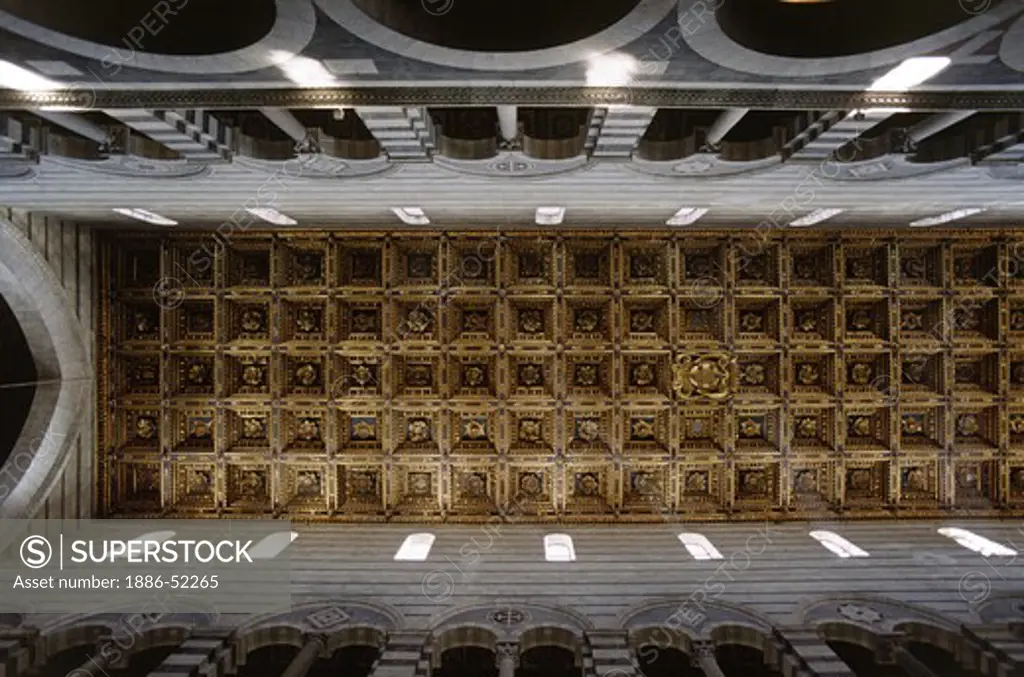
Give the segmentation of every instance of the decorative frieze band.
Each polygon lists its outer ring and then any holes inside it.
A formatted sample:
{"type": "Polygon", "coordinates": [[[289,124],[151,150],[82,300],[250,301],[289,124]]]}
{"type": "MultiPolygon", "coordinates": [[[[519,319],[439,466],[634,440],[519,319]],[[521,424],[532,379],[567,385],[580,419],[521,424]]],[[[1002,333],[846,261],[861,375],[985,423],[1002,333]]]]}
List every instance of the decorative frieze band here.
{"type": "MultiPolygon", "coordinates": [[[[144,109],[237,108],[242,109],[269,107],[296,108],[337,108],[371,106],[443,106],[478,105],[485,101],[494,105],[591,106],[629,105],[645,107],[740,108],[801,110],[851,110],[887,107],[920,110],[1003,110],[1024,108],[1024,91],[882,93],[853,90],[791,90],[730,88],[712,89],[558,87],[486,87],[379,87],[328,89],[289,89],[103,90],[92,93],[92,108],[105,109],[129,108],[144,109]]],[[[82,106],[82,93],[70,87],[57,92],[37,93],[14,91],[0,92],[0,110],[33,109],[44,107],[64,107],[72,109],[82,106]]]]}

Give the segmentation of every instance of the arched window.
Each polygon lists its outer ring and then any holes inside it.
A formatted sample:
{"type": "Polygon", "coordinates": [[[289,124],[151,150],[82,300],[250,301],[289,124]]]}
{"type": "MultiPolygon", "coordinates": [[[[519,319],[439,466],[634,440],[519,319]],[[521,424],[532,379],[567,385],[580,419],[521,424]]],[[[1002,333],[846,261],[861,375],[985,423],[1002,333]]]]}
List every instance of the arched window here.
{"type": "Polygon", "coordinates": [[[818,541],[827,549],[841,558],[863,558],[870,557],[868,553],[840,535],[830,531],[813,531],[808,534],[818,541]]]}
{"type": "Polygon", "coordinates": [[[394,558],[395,561],[426,561],[435,539],[435,535],[428,533],[416,533],[408,536],[399,549],[394,558]]]}
{"type": "Polygon", "coordinates": [[[1006,557],[1016,556],[1018,552],[1003,545],[964,529],[958,528],[939,528],[938,533],[954,540],[963,547],[978,553],[985,557],[995,556],[1006,557]]]}
{"type": "Polygon", "coordinates": [[[572,539],[569,535],[563,534],[547,534],[544,539],[545,560],[549,562],[571,562],[576,560],[576,556],[572,539]]]}
{"type": "Polygon", "coordinates": [[[690,555],[697,560],[712,560],[723,559],[722,555],[708,539],[701,534],[693,533],[682,533],[677,536],[681,542],[686,548],[690,555]]]}
{"type": "Polygon", "coordinates": [[[284,531],[272,534],[264,538],[249,552],[249,556],[254,560],[272,559],[278,556],[282,552],[298,537],[298,533],[293,531],[284,531]]]}

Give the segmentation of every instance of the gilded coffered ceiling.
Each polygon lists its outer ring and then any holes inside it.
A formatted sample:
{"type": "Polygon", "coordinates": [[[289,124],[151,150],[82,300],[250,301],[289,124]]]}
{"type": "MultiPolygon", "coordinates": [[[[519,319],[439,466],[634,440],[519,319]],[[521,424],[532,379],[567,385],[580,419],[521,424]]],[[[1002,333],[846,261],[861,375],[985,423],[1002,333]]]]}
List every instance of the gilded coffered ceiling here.
{"type": "Polygon", "coordinates": [[[586,522],[741,519],[944,515],[951,509],[987,516],[1018,514],[1024,496],[1024,334],[1024,269],[1017,258],[1024,236],[1014,231],[787,235],[736,231],[638,234],[569,231],[349,234],[285,231],[225,238],[201,232],[107,240],[101,251],[106,290],[100,310],[100,503],[106,515],[244,516],[274,514],[300,519],[347,521],[485,521],[502,512],[527,521],[586,522]]]}

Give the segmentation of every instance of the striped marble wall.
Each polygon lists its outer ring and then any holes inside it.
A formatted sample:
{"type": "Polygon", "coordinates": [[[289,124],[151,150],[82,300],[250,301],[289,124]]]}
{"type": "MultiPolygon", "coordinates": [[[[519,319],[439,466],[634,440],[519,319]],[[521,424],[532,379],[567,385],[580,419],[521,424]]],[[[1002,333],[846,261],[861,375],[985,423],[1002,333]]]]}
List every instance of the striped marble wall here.
{"type": "Polygon", "coordinates": [[[36,665],[68,645],[100,646],[104,638],[134,627],[133,650],[181,644],[154,673],[162,677],[230,674],[258,647],[280,644],[303,647],[306,663],[353,644],[381,647],[373,677],[424,677],[448,647],[475,646],[518,654],[536,646],[560,646],[575,652],[584,677],[634,677],[640,649],[671,647],[711,664],[715,645],[738,644],[757,648],[788,677],[852,677],[848,666],[823,642],[827,638],[870,647],[887,661],[914,663],[904,642],[920,641],[948,650],[955,662],[989,677],[1019,677],[1024,667],[1024,640],[1018,630],[1024,615],[1024,564],[1015,556],[983,557],[938,533],[940,527],[959,526],[1024,554],[1024,530],[1012,521],[935,521],[756,524],[671,524],[625,527],[564,526],[559,530],[573,539],[576,561],[547,562],[543,551],[544,527],[497,523],[488,527],[401,525],[362,526],[286,524],[299,535],[281,554],[290,558],[294,608],[255,617],[227,616],[204,620],[189,614],[160,616],[149,623],[133,623],[134,611],[61,618],[34,616],[23,618],[24,630],[0,630],[0,660],[8,677],[24,673],[23,651],[30,646],[36,665]],[[840,559],[807,534],[814,529],[833,530],[869,553],[868,558],[840,559]],[[409,533],[430,531],[437,537],[425,561],[394,561],[394,556],[409,533]],[[683,530],[703,533],[723,558],[698,562],[678,541],[683,530]],[[687,626],[675,621],[679,611],[690,620],[707,613],[707,622],[687,626]]]}
{"type": "Polygon", "coordinates": [[[739,604],[780,624],[798,623],[802,606],[828,596],[878,595],[936,611],[958,624],[976,621],[976,611],[994,597],[1024,590],[1024,558],[984,558],[936,532],[939,527],[959,525],[1024,553],[1024,531],[1013,521],[937,522],[908,521],[765,525],[761,523],[619,527],[565,526],[559,530],[572,536],[578,561],[570,563],[545,562],[542,537],[554,529],[524,524],[431,527],[411,525],[354,526],[292,524],[299,536],[290,549],[294,595],[303,599],[361,599],[389,604],[403,611],[407,627],[431,627],[436,616],[452,608],[505,601],[522,603],[537,602],[568,607],[583,614],[599,629],[618,628],[621,613],[655,599],[690,599],[695,610],[701,601],[739,604]],[[869,559],[839,559],[807,534],[811,529],[831,529],[869,552],[869,559]],[[437,537],[426,562],[397,562],[392,559],[407,534],[432,531],[437,537]],[[698,531],[711,540],[725,559],[715,561],[694,561],[677,539],[681,531],[698,531]]]}

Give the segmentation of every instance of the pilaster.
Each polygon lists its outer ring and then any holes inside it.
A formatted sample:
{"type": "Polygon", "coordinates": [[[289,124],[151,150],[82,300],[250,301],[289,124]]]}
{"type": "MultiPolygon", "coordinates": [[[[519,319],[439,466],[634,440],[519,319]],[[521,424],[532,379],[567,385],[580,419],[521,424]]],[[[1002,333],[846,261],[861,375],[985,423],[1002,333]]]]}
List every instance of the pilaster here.
{"type": "Polygon", "coordinates": [[[381,656],[369,677],[426,677],[430,674],[429,633],[425,631],[401,631],[388,634],[381,656]]]}
{"type": "Polygon", "coordinates": [[[28,671],[32,667],[34,638],[32,633],[21,629],[17,630],[0,630],[0,677],[16,677],[28,671]]]}
{"type": "Polygon", "coordinates": [[[1024,677],[1024,642],[1012,626],[972,625],[962,625],[961,629],[966,639],[977,648],[980,654],[980,667],[983,674],[993,677],[1024,677]]]}
{"type": "Polygon", "coordinates": [[[815,630],[799,627],[784,627],[776,630],[776,636],[784,646],[781,661],[781,667],[784,677],[856,677],[850,669],[815,630]]]}
{"type": "Polygon", "coordinates": [[[185,641],[158,666],[147,677],[222,677],[234,669],[233,652],[231,641],[233,637],[233,630],[226,628],[201,628],[193,631],[185,641]]]}
{"type": "Polygon", "coordinates": [[[591,631],[586,634],[592,656],[593,670],[592,674],[596,677],[634,677],[640,674],[635,667],[631,650],[629,645],[627,630],[612,630],[610,631],[591,631]]]}

